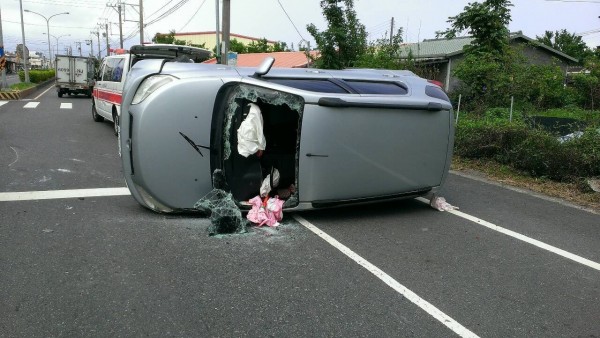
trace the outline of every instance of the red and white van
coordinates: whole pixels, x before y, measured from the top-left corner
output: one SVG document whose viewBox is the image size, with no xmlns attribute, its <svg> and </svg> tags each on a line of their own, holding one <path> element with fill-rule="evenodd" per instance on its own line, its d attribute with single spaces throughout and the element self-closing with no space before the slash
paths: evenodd
<svg viewBox="0 0 600 338">
<path fill-rule="evenodd" d="M 124 83 L 131 67 L 137 62 L 143 59 L 165 59 L 186 60 L 186 62 L 201 62 L 209 58 L 211 52 L 209 50 L 186 46 L 162 44 L 154 45 L 140 45 L 132 46 L 129 52 L 121 50 L 117 50 L 120 54 L 108 56 L 104 58 L 98 72 L 96 79 L 96 84 L 93 91 L 92 106 L 92 118 L 97 122 L 108 120 L 113 122 L 115 135 L 118 135 L 119 129 L 119 122 L 121 114 L 121 104 L 123 93 Z"/>
</svg>

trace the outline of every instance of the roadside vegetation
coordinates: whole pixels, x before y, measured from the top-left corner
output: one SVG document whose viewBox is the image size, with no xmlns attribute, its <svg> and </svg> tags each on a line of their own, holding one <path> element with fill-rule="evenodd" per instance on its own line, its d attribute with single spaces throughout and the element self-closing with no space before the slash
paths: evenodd
<svg viewBox="0 0 600 338">
<path fill-rule="evenodd" d="M 461 86 L 450 94 L 456 111 L 460 97 L 461 104 L 456 129 L 454 170 L 474 170 L 483 171 L 493 179 L 563 198 L 600 210 L 600 194 L 594 192 L 587 183 L 589 178 L 600 178 L 600 52 L 589 49 L 580 37 L 566 31 L 547 32 L 536 40 L 579 60 L 584 71 L 566 77 L 562 69 L 555 63 L 539 65 L 528 62 L 521 49 L 510 45 L 508 25 L 511 20 L 511 0 L 488 0 L 468 4 L 463 12 L 448 18 L 449 28 L 438 33 L 438 37 L 452 38 L 467 33 L 475 38 L 472 44 L 465 47 L 465 58 L 455 69 L 454 74 L 461 82 Z M 425 78 L 433 78 L 431 71 L 422 67 L 409 55 L 402 55 L 402 27 L 390 37 L 386 36 L 371 42 L 366 41 L 365 27 L 357 19 L 352 0 L 321 0 L 321 6 L 328 28 L 321 31 L 311 24 L 306 27 L 317 43 L 321 56 L 314 61 L 317 67 L 336 69 L 355 67 L 394 69 L 408 69 Z"/>
<path fill-rule="evenodd" d="M 30 82 L 34 84 L 40 83 L 55 77 L 55 71 L 54 69 L 50 69 L 48 70 L 30 70 L 29 73 Z M 24 71 L 19 71 L 18 73 L 20 81 L 23 83 L 25 80 L 25 75 Z"/>
<path fill-rule="evenodd" d="M 19 82 L 21 83 L 16 83 L 9 86 L 9 88 L 10 90 L 19 91 L 23 90 L 28 89 L 35 86 L 36 85 L 35 83 L 27 82 Z"/>
</svg>

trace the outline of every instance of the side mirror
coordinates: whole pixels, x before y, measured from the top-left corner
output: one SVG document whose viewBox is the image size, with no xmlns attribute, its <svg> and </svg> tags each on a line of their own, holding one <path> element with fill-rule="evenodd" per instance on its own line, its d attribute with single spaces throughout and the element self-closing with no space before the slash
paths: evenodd
<svg viewBox="0 0 600 338">
<path fill-rule="evenodd" d="M 274 64 L 275 60 L 273 57 L 266 57 L 258 67 L 253 76 L 257 78 L 267 74 L 270 70 Z"/>
</svg>

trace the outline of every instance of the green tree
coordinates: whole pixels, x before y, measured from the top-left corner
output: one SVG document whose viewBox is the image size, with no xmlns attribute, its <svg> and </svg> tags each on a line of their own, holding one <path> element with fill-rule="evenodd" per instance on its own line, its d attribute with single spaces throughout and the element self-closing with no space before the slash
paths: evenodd
<svg viewBox="0 0 600 338">
<path fill-rule="evenodd" d="M 182 40 L 177 40 L 175 37 L 175 30 L 172 30 L 167 34 L 156 33 L 152 40 L 154 43 L 169 44 L 182 45 L 186 45 L 186 41 Z"/>
<path fill-rule="evenodd" d="M 578 104 L 583 107 L 593 110 L 597 108 L 600 101 L 600 56 L 595 55 L 586 59 L 584 66 L 585 72 L 574 75 L 572 79 L 573 83 L 572 84 L 576 96 L 578 96 Z"/>
<path fill-rule="evenodd" d="M 360 23 L 353 6 L 353 0 L 321 0 L 320 4 L 322 9 L 323 14 L 328 24 L 326 31 L 319 31 L 314 24 L 307 25 L 307 29 L 315 40 L 320 51 L 321 57 L 316 61 L 316 65 L 321 68 L 334 69 L 342 69 L 348 67 L 353 67 L 367 49 L 367 35 L 365 26 Z"/>
<path fill-rule="evenodd" d="M 578 36 L 573 33 L 569 33 L 566 29 L 561 29 L 563 30 L 553 32 L 551 31 L 545 31 L 544 36 L 536 36 L 536 40 L 546 45 L 562 52 L 577 59 L 582 63 L 586 58 L 591 56 L 593 53 L 583 40 L 581 36 Z"/>
<path fill-rule="evenodd" d="M 231 39 L 230 42 L 229 47 L 230 51 L 239 53 L 240 54 L 247 53 L 247 47 L 241 42 L 234 38 L 235 39 Z"/>
<path fill-rule="evenodd" d="M 287 43 L 285 42 L 277 42 L 271 47 L 271 51 L 274 52 L 287 52 L 291 50 L 287 47 Z"/>
<path fill-rule="evenodd" d="M 510 8 L 508 8 L 513 6 L 510 0 L 487 0 L 480 3 L 477 2 L 471 3 L 464 7 L 464 11 L 456 16 L 449 17 L 448 22 L 452 26 L 445 31 L 437 32 L 438 37 L 443 36 L 449 39 L 455 38 L 460 33 L 465 31 L 475 39 L 468 48 L 475 52 L 492 53 L 492 55 L 500 56 L 506 49 L 509 43 L 509 34 L 508 25 L 511 20 Z"/>
<path fill-rule="evenodd" d="M 263 38 L 258 40 L 254 41 L 247 45 L 247 52 L 250 53 L 262 53 L 271 52 L 270 47 L 266 38 Z"/>
<path fill-rule="evenodd" d="M 367 68 L 392 69 L 400 69 L 407 68 L 407 62 L 401 59 L 401 48 L 403 29 L 399 28 L 395 35 L 392 37 L 392 41 L 390 43 L 390 39 L 385 37 L 369 42 L 364 54 L 359 57 L 355 64 L 356 67 Z"/>
</svg>

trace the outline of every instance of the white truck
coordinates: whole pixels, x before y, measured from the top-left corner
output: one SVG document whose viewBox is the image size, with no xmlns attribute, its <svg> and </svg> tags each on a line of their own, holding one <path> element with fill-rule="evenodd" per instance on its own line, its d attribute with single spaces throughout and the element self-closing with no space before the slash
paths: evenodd
<svg viewBox="0 0 600 338">
<path fill-rule="evenodd" d="M 56 55 L 56 80 L 55 85 L 58 93 L 58 97 L 62 97 L 65 94 L 84 94 L 90 97 L 92 96 L 94 81 L 94 59 L 82 56 L 66 55 Z"/>
</svg>

